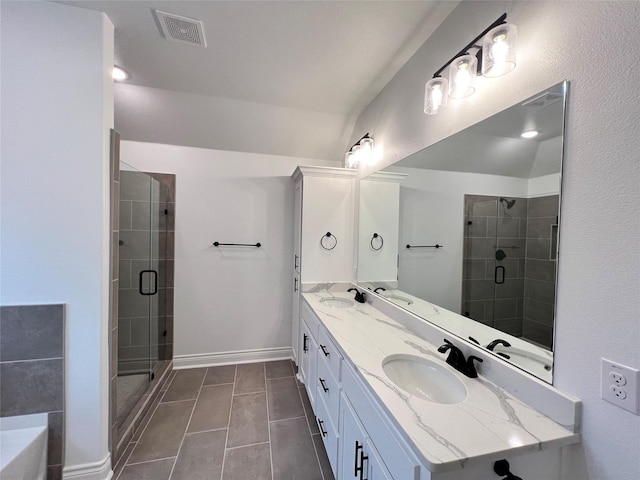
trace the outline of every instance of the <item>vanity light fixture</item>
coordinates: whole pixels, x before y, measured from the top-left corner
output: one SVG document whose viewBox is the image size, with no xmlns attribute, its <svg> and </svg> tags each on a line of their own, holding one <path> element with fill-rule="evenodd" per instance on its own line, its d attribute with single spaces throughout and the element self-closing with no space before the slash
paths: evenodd
<svg viewBox="0 0 640 480">
<path fill-rule="evenodd" d="M 113 80 L 118 81 L 122 81 L 126 80 L 130 77 L 128 73 L 125 70 L 118 66 L 114 66 L 112 72 L 112 74 Z"/>
<path fill-rule="evenodd" d="M 528 130 L 530 131 L 525 131 L 520 135 L 522 138 L 529 139 L 535 138 L 539 133 L 538 131 L 534 130 Z"/>
<path fill-rule="evenodd" d="M 367 133 L 347 151 L 345 155 L 345 168 L 357 168 L 362 163 L 371 163 L 374 158 L 374 139 Z"/>
<path fill-rule="evenodd" d="M 517 35 L 517 26 L 506 23 L 507 14 L 505 13 L 488 27 L 441 67 L 425 85 L 424 108 L 425 114 L 432 115 L 437 114 L 440 108 L 447 105 L 447 96 L 457 99 L 466 97 L 474 93 L 475 89 L 474 84 L 477 74 L 489 77 L 497 77 L 508 73 L 514 69 L 516 64 L 516 54 L 515 43 Z M 449 66 L 449 80 L 440 76 Z"/>
</svg>

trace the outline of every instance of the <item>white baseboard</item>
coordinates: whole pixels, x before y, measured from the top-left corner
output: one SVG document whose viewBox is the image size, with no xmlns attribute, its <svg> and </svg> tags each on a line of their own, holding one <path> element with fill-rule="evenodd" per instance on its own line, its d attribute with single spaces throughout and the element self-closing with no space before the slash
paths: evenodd
<svg viewBox="0 0 640 480">
<path fill-rule="evenodd" d="M 280 360 L 293 358 L 293 352 L 291 347 L 281 347 L 279 348 L 273 348 L 227 352 L 184 355 L 175 355 L 173 361 L 174 369 L 179 369 L 237 364 Z"/>
<path fill-rule="evenodd" d="M 64 467 L 62 476 L 63 480 L 111 480 L 113 476 L 113 472 L 111 466 L 111 457 L 109 452 L 102 461 L 72 466 Z"/>
</svg>

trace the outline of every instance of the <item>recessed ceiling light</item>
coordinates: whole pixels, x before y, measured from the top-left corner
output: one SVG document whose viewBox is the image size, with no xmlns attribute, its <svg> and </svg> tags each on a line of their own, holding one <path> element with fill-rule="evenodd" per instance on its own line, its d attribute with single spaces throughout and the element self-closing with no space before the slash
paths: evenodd
<svg viewBox="0 0 640 480">
<path fill-rule="evenodd" d="M 529 139 L 536 137 L 539 133 L 538 131 L 534 130 L 530 130 L 522 133 L 521 136 L 522 138 Z"/>
<path fill-rule="evenodd" d="M 112 75 L 114 80 L 117 81 L 123 81 L 128 79 L 129 75 L 125 70 L 120 67 L 116 66 L 113 67 Z"/>
</svg>

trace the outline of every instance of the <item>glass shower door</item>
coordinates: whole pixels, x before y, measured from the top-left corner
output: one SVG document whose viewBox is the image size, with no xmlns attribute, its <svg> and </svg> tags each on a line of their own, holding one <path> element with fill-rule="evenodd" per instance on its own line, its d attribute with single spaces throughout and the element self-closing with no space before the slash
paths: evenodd
<svg viewBox="0 0 640 480">
<path fill-rule="evenodd" d="M 159 201 L 161 188 L 160 183 L 149 175 L 121 162 L 120 181 L 119 271 L 118 327 L 118 367 L 117 418 L 121 425 L 145 393 L 154 375 L 154 370 L 159 358 L 159 317 L 164 314 L 164 296 L 160 294 L 161 288 L 160 268 L 164 245 L 162 237 L 162 216 L 164 211 Z"/>
</svg>

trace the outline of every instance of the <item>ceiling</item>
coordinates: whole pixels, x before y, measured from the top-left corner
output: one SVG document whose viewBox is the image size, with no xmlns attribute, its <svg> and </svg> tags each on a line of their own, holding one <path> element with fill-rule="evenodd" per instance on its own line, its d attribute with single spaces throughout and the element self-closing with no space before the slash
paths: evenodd
<svg viewBox="0 0 640 480">
<path fill-rule="evenodd" d="M 400 161 L 396 166 L 436 170 L 466 172 L 524 178 L 531 178 L 560 173 L 562 152 L 562 139 L 564 124 L 564 85 L 560 83 L 528 99 L 498 113 Z M 521 139 L 521 133 L 528 130 L 535 130 L 539 132 L 538 136 L 532 139 Z"/>
<path fill-rule="evenodd" d="M 336 128 L 325 128 L 333 137 L 340 130 L 339 138 L 317 140 L 334 144 L 331 152 L 344 151 L 345 144 L 336 145 L 350 136 L 354 120 L 457 5 L 458 1 L 205 1 L 107 1 L 81 0 L 62 3 L 105 12 L 115 27 L 115 62 L 130 73 L 129 85 L 160 90 L 167 96 L 170 92 L 189 95 L 193 98 L 212 98 L 253 104 L 321 114 L 336 124 Z M 207 48 L 169 41 L 162 37 L 153 13 L 156 9 L 203 21 Z M 289 153 L 270 146 L 264 153 Z M 119 114 L 119 89 L 116 89 L 116 122 Z M 135 111 L 136 105 L 123 105 L 121 111 Z M 221 121 L 212 108 L 210 122 Z M 201 146 L 218 148 L 205 142 Z M 292 122 L 291 117 L 286 125 L 290 130 Z M 234 149 L 245 151 L 241 144 Z M 122 138 L 131 137 L 125 131 Z M 128 92 L 138 91 L 129 86 Z M 132 118 L 123 123 L 132 124 Z"/>
</svg>

